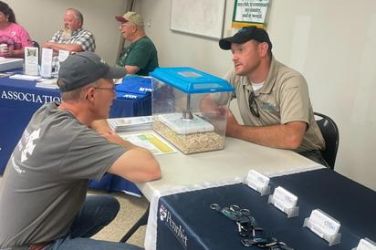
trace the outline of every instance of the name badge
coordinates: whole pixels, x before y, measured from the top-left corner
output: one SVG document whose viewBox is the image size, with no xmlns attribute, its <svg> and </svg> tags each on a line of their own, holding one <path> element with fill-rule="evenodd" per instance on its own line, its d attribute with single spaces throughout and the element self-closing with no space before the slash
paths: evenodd
<svg viewBox="0 0 376 250">
<path fill-rule="evenodd" d="M 273 201 L 272 202 L 277 208 L 286 213 L 286 211 L 287 211 L 295 207 L 297 203 L 298 199 L 298 197 L 285 189 L 279 186 L 280 187 L 275 188 L 272 198 Z"/>
<path fill-rule="evenodd" d="M 320 237 L 323 238 L 328 238 L 335 236 L 338 232 L 340 228 L 340 223 L 322 211 L 318 209 L 316 209 L 311 212 L 311 214 L 309 218 L 310 226 L 309 228 L 316 234 Z"/>
<path fill-rule="evenodd" d="M 354 250 L 376 250 L 376 243 L 366 238 L 365 239 L 361 239 L 356 249 Z"/>
<path fill-rule="evenodd" d="M 246 184 L 250 187 L 256 191 L 261 193 L 261 195 L 267 194 L 269 191 L 269 186 L 270 178 L 269 178 L 262 174 L 254 170 L 250 170 L 248 173 L 246 180 Z"/>
</svg>

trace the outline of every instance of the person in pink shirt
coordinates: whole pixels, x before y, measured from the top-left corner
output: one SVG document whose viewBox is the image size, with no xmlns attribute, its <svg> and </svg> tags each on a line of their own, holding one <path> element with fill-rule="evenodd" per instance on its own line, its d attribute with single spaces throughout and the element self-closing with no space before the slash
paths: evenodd
<svg viewBox="0 0 376 250">
<path fill-rule="evenodd" d="M 28 33 L 25 28 L 18 24 L 16 22 L 15 14 L 8 4 L 7 4 L 0 0 L 0 56 L 5 57 L 24 57 L 24 47 L 32 46 L 32 41 Z"/>
</svg>

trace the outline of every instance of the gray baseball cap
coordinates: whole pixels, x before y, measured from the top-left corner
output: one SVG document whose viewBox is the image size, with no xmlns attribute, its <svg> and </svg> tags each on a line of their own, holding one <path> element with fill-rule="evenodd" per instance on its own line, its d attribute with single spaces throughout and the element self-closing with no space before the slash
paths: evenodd
<svg viewBox="0 0 376 250">
<path fill-rule="evenodd" d="M 80 52 L 70 55 L 66 60 L 61 63 L 58 75 L 58 84 L 61 91 L 64 92 L 70 91 L 84 86 L 94 82 L 99 79 L 102 78 L 108 79 L 121 78 L 127 74 L 124 68 L 116 67 L 111 67 L 100 58 L 99 56 L 92 52 L 84 51 L 86 52 Z"/>
</svg>

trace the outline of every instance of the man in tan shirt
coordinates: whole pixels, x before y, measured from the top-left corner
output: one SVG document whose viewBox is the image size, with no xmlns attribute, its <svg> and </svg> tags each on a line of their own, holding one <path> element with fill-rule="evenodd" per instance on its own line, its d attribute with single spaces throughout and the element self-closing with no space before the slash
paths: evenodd
<svg viewBox="0 0 376 250">
<path fill-rule="evenodd" d="M 245 125 L 241 125 L 237 122 L 232 113 L 228 111 L 226 135 L 262 145 L 277 148 L 293 150 L 313 160 L 326 165 L 320 151 L 325 148 L 325 143 L 319 128 L 315 120 L 309 97 L 307 82 L 300 73 L 278 62 L 272 55 L 272 44 L 266 31 L 253 26 L 243 28 L 232 37 L 224 38 L 219 41 L 220 49 L 231 50 L 234 69 L 227 73 L 226 78 L 235 88 L 234 96 L 237 100 L 241 116 Z"/>
</svg>

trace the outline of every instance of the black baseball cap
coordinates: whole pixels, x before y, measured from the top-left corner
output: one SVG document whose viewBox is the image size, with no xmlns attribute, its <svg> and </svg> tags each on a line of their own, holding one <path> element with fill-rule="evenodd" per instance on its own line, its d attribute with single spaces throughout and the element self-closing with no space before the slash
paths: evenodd
<svg viewBox="0 0 376 250">
<path fill-rule="evenodd" d="M 118 67 L 111 67 L 106 63 L 99 56 L 92 52 L 85 51 L 69 55 L 67 59 L 61 63 L 58 75 L 58 83 L 59 87 L 62 92 L 70 91 L 84 86 L 94 82 L 99 79 L 102 78 L 108 79 L 121 78 L 127 74 L 124 68 Z"/>
<path fill-rule="evenodd" d="M 236 34 L 231 37 L 224 38 L 219 41 L 219 45 L 221 49 L 226 50 L 232 49 L 231 48 L 231 44 L 234 43 L 241 44 L 251 40 L 254 40 L 260 42 L 264 42 L 268 43 L 270 51 L 272 47 L 272 44 L 267 33 L 264 29 L 256 27 L 257 26 L 248 26 L 240 29 Z"/>
</svg>

